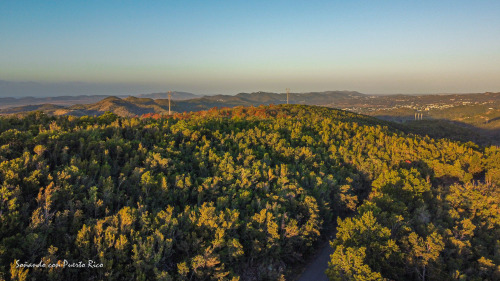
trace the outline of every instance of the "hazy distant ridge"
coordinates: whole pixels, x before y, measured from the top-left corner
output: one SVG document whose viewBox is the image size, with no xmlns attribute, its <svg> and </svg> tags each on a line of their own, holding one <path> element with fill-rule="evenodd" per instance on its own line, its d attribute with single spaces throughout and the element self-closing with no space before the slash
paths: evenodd
<svg viewBox="0 0 500 281">
<path fill-rule="evenodd" d="M 22 113 L 35 110 L 41 110 L 49 114 L 60 115 L 99 115 L 105 112 L 110 111 L 122 116 L 133 116 L 151 113 L 163 114 L 168 113 L 168 92 L 125 97 L 107 96 L 90 96 L 38 98 L 24 98 L 20 99 L 6 98 L 0 98 L 0 104 L 5 108 L 0 110 L 0 114 Z M 439 106 L 449 104 L 465 104 L 475 102 L 494 102 L 500 100 L 500 93 L 492 93 L 455 95 L 426 95 L 416 96 L 404 95 L 382 96 L 372 96 L 353 91 L 324 91 L 326 92 L 289 93 L 289 103 L 294 104 L 320 105 L 344 109 L 357 112 L 361 109 L 370 110 L 362 113 L 369 114 L 374 110 L 380 110 L 390 108 L 406 108 L 413 113 L 417 108 L 416 106 L 432 105 Z M 252 106 L 275 104 L 282 104 L 287 102 L 287 94 L 267 92 L 243 93 L 232 95 L 199 96 L 191 93 L 181 92 L 172 92 L 171 110 L 175 112 L 196 111 L 217 107 Z"/>
<path fill-rule="evenodd" d="M 43 97 L 24 97 L 16 98 L 12 97 L 0 98 L 0 109 L 15 107 L 20 107 L 30 105 L 36 105 L 49 104 L 65 106 L 69 106 L 79 104 L 90 104 L 98 102 L 113 95 L 79 95 L 77 96 L 65 96 Z M 196 98 L 201 96 L 192 93 L 175 91 L 171 93 L 173 100 L 182 100 Z M 139 94 L 137 97 L 157 99 L 168 99 L 168 93 L 164 93 Z M 131 95 L 122 95 L 118 96 L 124 98 Z"/>
<path fill-rule="evenodd" d="M 174 100 L 183 100 L 197 98 L 202 96 L 194 94 L 193 93 L 176 91 L 173 91 L 169 94 L 171 94 L 171 98 Z M 142 98 L 161 99 L 168 99 L 168 92 L 162 92 L 164 93 L 160 93 L 142 94 L 136 96 Z"/>
</svg>

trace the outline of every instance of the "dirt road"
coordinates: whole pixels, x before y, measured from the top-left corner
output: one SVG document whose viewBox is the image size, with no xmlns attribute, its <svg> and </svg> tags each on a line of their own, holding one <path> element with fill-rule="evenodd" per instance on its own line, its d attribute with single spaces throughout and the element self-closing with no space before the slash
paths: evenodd
<svg viewBox="0 0 500 281">
<path fill-rule="evenodd" d="M 333 252 L 333 250 L 330 246 L 329 243 L 325 243 L 321 250 L 312 260 L 306 267 L 304 271 L 296 281 L 329 281 L 324 271 L 327 269 L 329 260 L 330 260 L 330 256 Z"/>
</svg>

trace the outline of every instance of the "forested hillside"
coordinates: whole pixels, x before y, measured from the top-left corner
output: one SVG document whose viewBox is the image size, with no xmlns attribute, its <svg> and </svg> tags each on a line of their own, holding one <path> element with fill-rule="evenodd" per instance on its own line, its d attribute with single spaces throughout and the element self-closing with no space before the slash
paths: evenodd
<svg viewBox="0 0 500 281">
<path fill-rule="evenodd" d="M 280 105 L 211 110 L 170 116 L 146 115 L 139 118 L 122 117 L 109 113 L 97 117 L 49 116 L 37 111 L 21 118 L 0 116 L 0 272 L 6 280 L 283 280 L 313 252 L 325 230 L 339 227 L 333 243 L 335 250 L 328 274 L 333 280 L 436 280 L 477 279 L 498 280 L 500 276 L 500 214 L 499 210 L 500 149 L 402 133 L 386 122 L 348 112 L 312 106 Z M 84 262 L 87 266 L 89 260 L 103 267 L 16 267 L 16 264 L 59 264 Z"/>
</svg>

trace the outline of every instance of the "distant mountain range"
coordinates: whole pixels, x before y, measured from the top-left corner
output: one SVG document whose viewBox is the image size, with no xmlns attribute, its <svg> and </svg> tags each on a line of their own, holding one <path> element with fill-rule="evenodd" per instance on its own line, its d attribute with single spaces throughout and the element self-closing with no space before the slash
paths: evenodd
<svg viewBox="0 0 500 281">
<path fill-rule="evenodd" d="M 380 96 L 367 95 L 353 91 L 325 91 L 327 92 L 289 93 L 289 103 L 296 104 L 318 105 L 338 108 L 370 115 L 374 112 L 379 112 L 387 113 L 387 116 L 403 116 L 398 112 L 404 112 L 405 116 L 401 121 L 405 118 L 412 118 L 414 112 L 422 112 L 459 106 L 477 104 L 486 105 L 500 101 L 500 93 L 463 94 L 439 95 L 402 95 Z M 27 112 L 35 110 L 41 110 L 49 114 L 60 115 L 98 115 L 108 111 L 124 116 L 132 116 L 150 113 L 168 113 L 168 93 L 162 93 L 142 94 L 137 97 L 129 96 L 80 96 L 72 97 L 68 96 L 41 98 L 0 98 L 0 114 L 11 114 Z M 190 93 L 176 91 L 171 93 L 172 97 L 171 107 L 173 112 L 196 111 L 217 107 L 252 106 L 274 104 L 282 104 L 288 102 L 286 93 L 259 92 L 249 93 L 240 93 L 234 96 L 228 95 L 201 96 Z"/>
<path fill-rule="evenodd" d="M 200 110 L 217 106 L 257 105 L 274 103 L 275 104 L 286 103 L 286 94 L 282 93 L 259 92 L 253 93 L 241 93 L 234 96 L 226 95 L 202 96 L 186 92 L 171 91 L 172 100 L 186 102 L 176 102 L 177 107 L 172 110 L 179 111 L 185 111 Z M 0 109 L 9 109 L 0 111 L 2 114 L 36 110 L 42 106 L 48 104 L 69 107 L 77 105 L 95 104 L 111 96 L 104 95 L 82 95 L 78 96 L 45 97 L 0 98 Z M 327 92 L 295 93 L 290 93 L 290 101 L 293 103 L 310 104 L 327 105 L 333 102 L 345 101 L 353 98 L 367 96 L 357 92 L 343 91 L 329 91 Z M 168 92 L 161 93 L 141 94 L 136 97 L 144 100 L 144 98 L 157 100 L 162 99 L 168 99 Z M 127 100 L 127 96 L 117 96 L 117 98 Z M 40 107 L 33 107 L 36 105 Z"/>
<path fill-rule="evenodd" d="M 136 95 L 136 93 L 149 93 L 157 91 L 157 86 L 145 85 L 141 85 L 133 83 L 111 83 L 113 82 L 105 83 L 81 82 L 76 81 L 60 82 L 54 82 L 14 81 L 0 80 L 0 98 L 5 97 L 44 97 L 67 96 L 88 95 L 86 96 L 97 95 L 104 95 L 109 96 L 113 95 L 124 96 Z"/>
<path fill-rule="evenodd" d="M 0 99 L 0 103 L 5 108 L 0 110 L 0 114 L 15 114 L 38 110 L 55 115 L 99 115 L 105 112 L 110 111 L 122 116 L 133 116 L 151 113 L 163 114 L 168 112 L 168 93 L 141 94 L 137 97 L 93 96 L 62 97 L 50 98 L 24 98 L 20 99 L 8 98 Z M 196 111 L 217 107 L 252 106 L 257 106 L 263 104 L 279 104 L 286 103 L 286 93 L 278 93 L 261 92 L 251 93 L 241 93 L 234 96 L 229 95 L 201 96 L 184 92 L 171 92 L 172 98 L 171 107 L 173 112 Z M 336 103 L 345 103 L 353 99 L 368 97 L 358 92 L 344 91 L 327 91 L 329 92 L 291 93 L 289 99 L 290 103 L 302 104 L 329 105 Z M 8 104 L 17 106 L 7 106 Z"/>
<path fill-rule="evenodd" d="M 376 117 L 381 119 L 403 123 L 412 122 L 409 126 L 424 133 L 434 126 L 446 136 L 453 134 L 448 132 L 463 132 L 463 128 L 469 131 L 468 135 L 476 134 L 487 143 L 491 140 L 500 139 L 500 93 L 457 94 L 439 95 L 395 95 L 381 96 L 367 95 L 352 91 L 326 91 L 328 92 L 289 93 L 289 103 L 294 104 L 317 105 L 337 108 Z M 128 117 L 149 114 L 168 114 L 168 93 L 154 93 L 137 96 L 90 96 L 38 98 L 6 98 L 0 99 L 0 115 L 11 114 L 24 114 L 34 111 L 42 111 L 50 115 L 72 115 L 76 116 L 93 115 L 100 115 L 108 111 L 118 115 Z M 254 106 L 286 103 L 287 99 L 286 93 L 257 92 L 253 93 L 240 93 L 234 96 L 228 95 L 200 96 L 184 92 L 172 92 L 171 109 L 173 113 L 205 110 L 216 107 Z M 418 113 L 421 122 L 414 122 Z"/>
<path fill-rule="evenodd" d="M 38 105 L 49 104 L 65 106 L 69 106 L 77 104 L 92 104 L 111 96 L 109 95 L 80 95 L 78 96 L 68 96 L 46 97 L 30 97 L 14 98 L 12 97 L 0 98 L 0 109 L 15 107 L 20 107 L 28 105 Z M 183 100 L 201 97 L 200 95 L 184 92 L 172 91 L 171 95 L 173 100 Z M 136 96 L 138 97 L 156 99 L 168 99 L 168 92 L 164 93 L 160 93 L 142 94 Z M 119 97 L 125 98 L 131 95 L 124 95 Z"/>
<path fill-rule="evenodd" d="M 28 97 L 16 98 L 10 97 L 4 98 L 0 98 L 0 109 L 14 107 L 20 107 L 28 105 L 34 105 L 51 104 L 55 105 L 68 106 L 76 104 L 85 104 L 94 103 L 99 101 L 109 96 L 105 95 L 82 95 L 78 96 L 68 96 L 46 97 Z"/>
<path fill-rule="evenodd" d="M 258 92 L 252 93 L 240 93 L 234 96 L 228 95 L 223 95 L 205 96 L 200 98 L 192 99 L 177 103 L 176 111 L 194 111 L 208 109 L 214 107 L 254 106 L 273 104 L 282 104 L 287 102 L 287 97 L 286 93 Z M 289 93 L 289 103 L 296 104 L 321 105 L 326 106 L 330 106 L 333 104 L 346 103 L 349 101 L 370 97 L 355 91 L 327 91 L 325 92 L 293 93 Z"/>
<path fill-rule="evenodd" d="M 169 94 L 171 94 L 171 98 L 174 100 L 183 100 L 197 98 L 202 96 L 191 93 L 185 92 L 173 91 Z M 136 97 L 144 98 L 159 99 L 168 99 L 169 92 L 164 92 L 164 93 L 141 94 Z"/>
</svg>

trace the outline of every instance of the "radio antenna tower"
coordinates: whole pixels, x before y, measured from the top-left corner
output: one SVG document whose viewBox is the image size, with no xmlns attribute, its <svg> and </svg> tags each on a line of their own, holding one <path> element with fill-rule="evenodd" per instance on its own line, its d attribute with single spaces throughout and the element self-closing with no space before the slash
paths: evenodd
<svg viewBox="0 0 500 281">
<path fill-rule="evenodd" d="M 287 104 L 289 104 L 289 93 L 290 89 L 288 88 L 286 88 L 287 96 Z"/>
<path fill-rule="evenodd" d="M 169 104 L 168 110 L 168 114 L 171 115 L 171 91 L 168 91 L 168 106 Z"/>
</svg>

